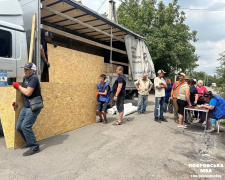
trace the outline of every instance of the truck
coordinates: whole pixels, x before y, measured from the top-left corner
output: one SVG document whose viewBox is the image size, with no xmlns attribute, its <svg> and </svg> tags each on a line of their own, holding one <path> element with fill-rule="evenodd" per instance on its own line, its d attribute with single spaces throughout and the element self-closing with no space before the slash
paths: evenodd
<svg viewBox="0 0 225 180">
<path fill-rule="evenodd" d="M 132 98 L 137 93 L 133 82 L 145 72 L 149 74 L 149 78 L 154 78 L 154 66 L 145 44 L 145 38 L 129 30 L 115 22 L 104 17 L 74 0 L 0 0 L 0 72 L 6 73 L 6 78 L 0 76 L 0 86 L 10 85 L 14 82 L 22 82 L 23 76 L 23 65 L 28 62 L 28 57 L 31 53 L 32 62 L 36 64 L 37 68 L 36 74 L 41 79 L 40 63 L 41 59 L 41 39 L 46 31 L 52 32 L 54 37 L 52 43 L 56 44 L 60 46 L 92 54 L 104 57 L 105 67 L 104 73 L 107 75 L 111 85 L 113 84 L 117 76 L 113 71 L 117 65 L 124 66 L 124 73 L 127 77 L 127 85 L 126 89 L 128 97 Z M 32 27 L 34 27 L 34 37 L 32 33 Z M 129 36 L 133 38 L 125 40 Z M 147 70 L 142 70 L 147 67 Z M 112 105 L 112 101 L 109 103 Z"/>
<path fill-rule="evenodd" d="M 212 83 L 211 86 L 212 87 L 216 87 L 216 83 Z"/>
</svg>

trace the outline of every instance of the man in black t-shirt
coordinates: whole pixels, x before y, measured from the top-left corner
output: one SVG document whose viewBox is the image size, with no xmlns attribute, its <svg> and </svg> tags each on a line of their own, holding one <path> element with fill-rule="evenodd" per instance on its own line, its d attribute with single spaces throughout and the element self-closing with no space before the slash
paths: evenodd
<svg viewBox="0 0 225 180">
<path fill-rule="evenodd" d="M 47 31 L 46 33 L 45 31 L 45 35 L 44 38 L 41 39 L 41 74 L 46 71 L 47 71 L 46 75 L 47 73 L 48 75 L 48 68 L 50 67 L 50 63 L 48 61 L 48 56 L 47 43 L 50 43 L 53 37 L 52 33 Z M 45 75 L 46 76 L 41 78 L 44 79 L 41 81 L 46 81 L 44 82 L 48 81 L 48 77 L 49 76 Z"/>
<path fill-rule="evenodd" d="M 122 124 L 122 120 L 124 112 L 124 102 L 126 94 L 126 89 L 125 91 L 126 85 L 126 77 L 123 73 L 123 68 L 122 66 L 118 66 L 116 70 L 116 73 L 118 76 L 117 80 L 114 82 L 113 89 L 114 97 L 114 101 L 116 101 L 117 111 L 118 109 L 119 115 L 118 120 L 115 125 L 120 125 Z"/>
<path fill-rule="evenodd" d="M 32 129 L 32 127 L 36 120 L 39 113 L 40 113 L 41 109 L 34 111 L 31 110 L 30 106 L 29 99 L 39 96 L 41 96 L 41 89 L 38 77 L 34 74 L 36 71 L 36 67 L 34 63 L 28 63 L 23 67 L 24 69 L 24 73 L 25 75 L 23 79 L 23 82 L 22 87 L 19 83 L 15 82 L 14 81 L 13 86 L 14 88 L 19 90 L 23 93 L 24 97 L 24 103 L 17 122 L 16 128 L 23 138 L 27 144 L 23 147 L 31 148 L 29 150 L 24 153 L 23 152 L 23 156 L 28 156 L 36 153 L 40 151 L 39 149 L 39 145 L 36 140 L 36 138 Z"/>
</svg>

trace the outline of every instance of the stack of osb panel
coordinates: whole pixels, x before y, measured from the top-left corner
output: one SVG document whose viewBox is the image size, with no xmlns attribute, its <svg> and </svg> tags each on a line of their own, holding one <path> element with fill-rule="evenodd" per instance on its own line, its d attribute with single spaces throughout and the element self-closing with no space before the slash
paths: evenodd
<svg viewBox="0 0 225 180">
<path fill-rule="evenodd" d="M 49 81 L 51 82 L 64 83 L 84 82 L 89 83 L 97 83 L 99 79 L 100 74 L 104 73 L 103 72 L 104 65 L 104 61 L 103 57 L 98 56 L 65 48 L 61 47 L 54 48 L 54 46 L 49 44 L 48 48 L 49 54 L 48 52 L 49 61 L 51 65 L 50 69 L 49 70 Z"/>
<path fill-rule="evenodd" d="M 61 47 L 54 48 L 51 44 L 48 47 L 48 58 L 51 65 L 49 69 L 49 78 L 50 82 L 45 82 L 41 83 L 41 87 L 44 104 L 44 107 L 38 117 L 33 127 L 35 135 L 38 141 L 60 134 L 70 131 L 75 129 L 95 122 L 96 118 L 96 98 L 97 84 L 99 80 L 99 75 L 103 73 L 104 63 L 103 57 L 93 55 L 69 49 Z M 15 100 L 15 96 L 21 97 L 20 91 L 16 90 L 11 87 L 11 91 L 4 95 L 4 97 L 8 97 L 12 91 L 14 94 L 10 100 L 1 100 L 5 102 L 3 108 L 11 110 L 5 110 L 6 114 L 6 118 L 9 114 L 12 122 L 9 126 L 15 135 L 13 136 L 10 132 L 10 143 L 6 147 L 11 148 L 13 143 L 15 149 L 25 143 L 15 128 L 20 110 L 16 110 L 16 116 L 11 105 L 11 101 Z M 21 98 L 16 100 L 21 103 Z M 14 136 L 14 144 L 13 142 L 13 138 Z"/>
<path fill-rule="evenodd" d="M 38 117 L 33 127 L 34 132 L 38 141 L 72 130 L 95 122 L 96 118 L 96 83 L 89 83 L 75 82 L 71 84 L 67 83 L 52 83 L 41 83 L 43 100 L 44 102 L 44 107 Z M 16 132 L 15 145 L 15 149 L 25 142 L 21 138 L 18 132 Z"/>
<path fill-rule="evenodd" d="M 104 74 L 109 76 L 110 74 L 111 76 L 110 65 L 109 63 L 104 63 Z M 112 64 L 112 73 L 116 73 L 116 68 L 119 66 L 117 65 L 116 65 Z"/>
</svg>

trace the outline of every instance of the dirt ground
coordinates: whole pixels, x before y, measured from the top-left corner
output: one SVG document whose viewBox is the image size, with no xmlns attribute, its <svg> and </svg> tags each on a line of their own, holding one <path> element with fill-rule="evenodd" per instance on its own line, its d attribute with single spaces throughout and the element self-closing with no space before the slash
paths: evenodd
<svg viewBox="0 0 225 180">
<path fill-rule="evenodd" d="M 194 134 L 187 132 L 183 133 L 182 129 L 178 128 L 176 123 L 174 122 L 172 114 L 166 113 L 164 115 L 168 122 L 158 123 L 154 121 L 154 95 L 150 94 L 147 109 L 147 115 L 135 113 L 125 117 L 121 126 L 115 126 L 111 125 L 117 120 L 117 115 L 108 115 L 109 123 L 106 125 L 97 123 L 63 134 L 41 141 L 40 142 L 41 152 L 29 157 L 23 157 L 22 154 L 25 150 L 19 149 L 15 150 L 11 149 L 6 149 L 4 138 L 0 136 L 0 179 L 3 180 L 40 180 L 60 180 L 64 179 L 93 180 L 120 180 L 124 179 L 131 180 L 167 180 L 210 179 L 225 179 L 225 167 L 195 167 L 210 165 L 225 166 L 225 135 L 222 131 L 219 135 L 215 132 L 206 136 L 207 138 L 203 140 L 203 127 L 188 127 L 187 131 L 192 131 L 196 133 Z M 137 99 L 134 100 L 126 100 L 126 102 L 131 102 L 137 106 Z M 212 178 L 201 178 L 200 175 L 215 176 Z M 215 178 L 216 175 L 222 178 Z M 201 156 L 202 153 L 206 155 Z"/>
</svg>

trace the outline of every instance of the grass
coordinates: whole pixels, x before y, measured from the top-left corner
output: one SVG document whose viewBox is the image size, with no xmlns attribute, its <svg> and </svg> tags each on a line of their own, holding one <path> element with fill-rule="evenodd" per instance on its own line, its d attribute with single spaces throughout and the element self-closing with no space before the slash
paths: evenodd
<svg viewBox="0 0 225 180">
<path fill-rule="evenodd" d="M 221 126 L 225 127 L 225 120 L 222 120 L 220 123 Z"/>
</svg>

